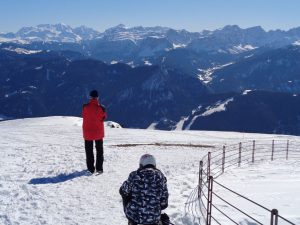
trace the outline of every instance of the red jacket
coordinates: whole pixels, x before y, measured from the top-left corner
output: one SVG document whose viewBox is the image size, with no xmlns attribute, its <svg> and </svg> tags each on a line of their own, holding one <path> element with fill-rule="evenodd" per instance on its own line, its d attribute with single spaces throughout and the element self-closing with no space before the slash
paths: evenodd
<svg viewBox="0 0 300 225">
<path fill-rule="evenodd" d="M 104 138 L 104 121 L 106 117 L 106 115 L 105 108 L 101 105 L 99 103 L 97 99 L 91 99 L 89 103 L 84 105 L 83 108 L 82 114 L 83 120 L 83 126 L 82 124 L 83 132 L 83 136 L 85 140 L 99 140 Z"/>
</svg>

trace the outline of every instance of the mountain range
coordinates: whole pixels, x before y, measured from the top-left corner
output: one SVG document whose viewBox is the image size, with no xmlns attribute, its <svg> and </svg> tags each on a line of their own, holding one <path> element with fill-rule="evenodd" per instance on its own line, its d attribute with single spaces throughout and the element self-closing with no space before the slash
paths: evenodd
<svg viewBox="0 0 300 225">
<path fill-rule="evenodd" d="M 0 105 L 0 118 L 17 118 L 56 115 L 80 115 L 82 105 L 88 98 L 88 91 L 94 88 L 100 90 L 102 103 L 106 105 L 111 119 L 116 121 L 127 127 L 166 129 L 186 129 L 229 130 L 273 133 L 300 134 L 300 112 L 298 95 L 300 91 L 300 28 L 285 30 L 265 31 L 260 26 L 244 29 L 233 24 L 214 31 L 191 32 L 163 27 L 138 27 L 128 28 L 121 24 L 101 32 L 84 26 L 75 28 L 62 24 L 51 25 L 45 24 L 34 27 L 25 27 L 14 33 L 0 33 Z"/>
<path fill-rule="evenodd" d="M 116 26 L 108 29 L 103 32 L 84 26 L 73 28 L 70 26 L 63 24 L 40 24 L 40 25 L 29 27 L 24 27 L 20 29 L 15 33 L 11 32 L 7 33 L 0 33 L 0 37 L 8 41 L 34 42 L 39 41 L 50 42 L 54 41 L 61 42 L 81 42 L 94 39 L 102 39 L 108 41 L 113 41 L 130 40 L 134 42 L 150 37 L 157 38 L 165 38 L 171 43 L 177 45 L 189 45 L 187 44 L 197 45 L 197 49 L 216 49 L 223 48 L 230 45 L 242 46 L 251 45 L 260 47 L 266 45 L 272 46 L 287 45 L 299 40 L 300 32 L 300 27 L 294 28 L 287 31 L 279 30 L 275 30 L 265 31 L 261 26 L 252 27 L 244 29 L 236 25 L 228 25 L 220 29 L 214 30 L 213 31 L 205 30 L 198 32 L 190 32 L 186 30 L 176 30 L 171 28 L 158 26 L 154 27 L 145 27 L 139 26 L 129 28 L 122 24 Z M 212 39 L 216 45 L 199 46 L 197 43 L 205 44 L 206 43 L 211 43 Z"/>
</svg>

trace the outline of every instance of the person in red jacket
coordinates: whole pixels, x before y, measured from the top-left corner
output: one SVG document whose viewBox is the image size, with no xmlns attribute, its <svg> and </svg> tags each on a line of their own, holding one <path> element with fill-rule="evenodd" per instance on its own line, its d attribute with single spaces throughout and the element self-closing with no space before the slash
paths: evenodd
<svg viewBox="0 0 300 225">
<path fill-rule="evenodd" d="M 103 149 L 104 127 L 104 121 L 106 118 L 106 111 L 104 107 L 99 103 L 98 98 L 98 91 L 94 90 L 90 92 L 90 102 L 83 105 L 82 115 L 83 119 L 83 125 L 82 123 L 83 133 L 83 137 L 85 141 L 85 146 L 86 158 L 87 168 L 91 173 L 95 173 L 95 168 L 97 173 L 103 173 L 103 159 L 104 161 L 103 153 Z M 96 166 L 94 165 L 94 161 L 93 144 L 95 140 L 96 150 L 97 154 L 96 155 Z"/>
</svg>

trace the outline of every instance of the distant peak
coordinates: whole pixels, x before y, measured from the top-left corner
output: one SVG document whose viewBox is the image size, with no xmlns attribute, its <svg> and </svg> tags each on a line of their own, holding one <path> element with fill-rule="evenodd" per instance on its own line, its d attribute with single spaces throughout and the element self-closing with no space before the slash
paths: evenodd
<svg viewBox="0 0 300 225">
<path fill-rule="evenodd" d="M 73 29 L 70 26 L 63 23 L 58 23 L 56 24 L 40 24 L 34 27 L 26 27 L 30 29 L 30 28 L 37 29 L 54 29 L 52 28 L 60 30 Z"/>
<path fill-rule="evenodd" d="M 116 26 L 112 28 L 117 28 L 126 29 L 127 27 L 123 24 L 119 24 Z"/>
<path fill-rule="evenodd" d="M 248 28 L 250 29 L 258 29 L 265 30 L 260 26 L 254 26 L 252 27 Z"/>
<path fill-rule="evenodd" d="M 115 31 L 127 29 L 127 27 L 123 24 L 119 24 L 116 26 L 112 27 L 105 30 L 105 32 L 115 32 Z"/>
<path fill-rule="evenodd" d="M 58 23 L 56 24 L 40 24 L 36 26 L 39 27 L 43 27 L 54 26 L 67 27 L 69 26 L 63 23 Z"/>
<path fill-rule="evenodd" d="M 75 26 L 74 30 L 90 31 L 92 30 L 97 31 L 92 28 L 84 25 L 80 25 L 82 26 L 76 27 Z"/>
<path fill-rule="evenodd" d="M 227 25 L 223 27 L 222 30 L 241 30 L 241 28 L 237 25 Z"/>
<path fill-rule="evenodd" d="M 67 27 L 69 26 L 64 23 L 56 23 L 58 24 L 54 24 L 54 26 L 58 26 Z"/>
<path fill-rule="evenodd" d="M 84 25 L 81 25 L 77 28 L 89 29 L 90 28 Z"/>
<path fill-rule="evenodd" d="M 265 32 L 265 30 L 260 26 L 252 26 L 254 27 L 250 27 L 245 30 L 259 31 L 261 32 L 261 31 Z"/>
<path fill-rule="evenodd" d="M 244 29 L 240 27 L 237 25 L 227 25 L 222 28 L 218 30 L 220 31 L 233 32 L 245 31 L 256 32 L 267 32 L 260 26 L 255 26 L 247 28 Z"/>
</svg>

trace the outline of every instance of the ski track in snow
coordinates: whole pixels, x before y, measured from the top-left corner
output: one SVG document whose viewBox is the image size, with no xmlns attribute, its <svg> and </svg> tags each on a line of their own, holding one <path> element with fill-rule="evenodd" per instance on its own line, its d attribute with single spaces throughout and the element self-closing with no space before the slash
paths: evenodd
<svg viewBox="0 0 300 225">
<path fill-rule="evenodd" d="M 85 155 L 81 129 L 81 119 L 74 117 L 50 117 L 46 118 L 25 119 L 0 122 L 0 224 L 8 225 L 27 224 L 79 224 L 90 225 L 94 224 L 107 225 L 126 225 L 127 221 L 124 215 L 120 196 L 118 190 L 123 181 L 127 179 L 130 172 L 137 169 L 140 156 L 145 153 L 151 153 L 156 157 L 158 166 L 168 178 L 169 200 L 169 206 L 166 211 L 175 225 L 192 224 L 192 219 L 184 214 L 184 206 L 188 196 L 197 185 L 199 160 L 209 151 L 220 149 L 222 144 L 235 143 L 244 139 L 269 140 L 273 138 L 286 140 L 288 136 L 256 134 L 245 134 L 233 132 L 179 131 L 164 131 L 129 129 L 117 129 L 106 127 L 106 137 L 104 141 L 104 174 L 97 176 L 85 176 Z M 176 144 L 201 144 L 214 146 L 217 148 L 192 148 L 176 146 Z M 174 146 L 161 146 L 145 145 L 152 143 L 161 143 L 174 144 Z M 145 144 L 132 147 L 117 147 L 118 144 Z M 289 139 L 297 139 L 297 137 L 290 136 Z"/>
</svg>

